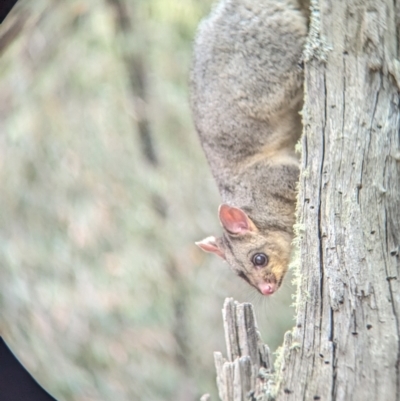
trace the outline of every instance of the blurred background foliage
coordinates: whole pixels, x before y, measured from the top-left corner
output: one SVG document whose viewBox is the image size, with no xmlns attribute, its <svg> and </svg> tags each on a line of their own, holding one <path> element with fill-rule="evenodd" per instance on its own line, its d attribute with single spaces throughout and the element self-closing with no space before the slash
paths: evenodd
<svg viewBox="0 0 400 401">
<path fill-rule="evenodd" d="M 198 250 L 193 243 L 203 237 L 220 232 L 217 216 L 219 197 L 191 122 L 187 86 L 193 36 L 199 20 L 210 11 L 211 0 L 70 0 L 61 2 L 54 0 L 19 1 L 0 28 L 0 168 L 1 190 L 0 227 L 0 333 L 41 384 L 60 400 L 144 400 L 197 400 L 204 392 L 216 393 L 212 351 L 224 349 L 221 309 L 224 297 L 232 296 L 241 301 L 253 301 L 264 340 L 274 349 L 281 343 L 283 332 L 293 324 L 290 279 L 286 280 L 285 288 L 268 300 L 263 298 L 233 275 L 221 261 Z"/>
</svg>

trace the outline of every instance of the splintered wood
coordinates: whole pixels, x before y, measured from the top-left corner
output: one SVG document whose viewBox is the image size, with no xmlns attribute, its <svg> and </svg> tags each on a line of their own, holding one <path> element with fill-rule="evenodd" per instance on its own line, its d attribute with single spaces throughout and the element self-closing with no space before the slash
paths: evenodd
<svg viewBox="0 0 400 401">
<path fill-rule="evenodd" d="M 221 401 L 232 401 L 261 400 L 265 399 L 264 395 L 268 392 L 270 384 L 270 379 L 272 375 L 272 366 L 269 348 L 261 340 L 260 334 L 258 330 L 252 305 L 248 303 L 240 304 L 235 301 L 231 298 L 225 300 L 223 311 L 223 317 L 225 336 L 227 347 L 227 358 L 223 357 L 221 352 L 215 352 L 214 356 L 217 375 L 217 383 L 219 395 Z"/>
</svg>

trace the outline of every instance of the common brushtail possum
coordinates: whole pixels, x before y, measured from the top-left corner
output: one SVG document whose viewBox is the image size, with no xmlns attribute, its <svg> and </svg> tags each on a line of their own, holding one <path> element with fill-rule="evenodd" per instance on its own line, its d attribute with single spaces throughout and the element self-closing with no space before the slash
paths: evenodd
<svg viewBox="0 0 400 401">
<path fill-rule="evenodd" d="M 289 263 L 295 218 L 296 186 L 299 175 L 299 161 L 295 151 L 295 145 L 301 135 L 302 125 L 299 113 L 303 98 L 303 81 L 302 52 L 307 32 L 306 16 L 301 4 L 294 0 L 221 0 L 208 18 L 200 24 L 194 46 L 194 54 L 190 80 L 192 113 L 202 146 L 219 189 L 223 202 L 219 208 L 219 217 L 223 230 L 222 236 L 218 238 L 212 236 L 196 243 L 204 251 L 215 253 L 226 261 L 237 274 L 264 295 L 270 295 L 280 287 Z"/>
</svg>

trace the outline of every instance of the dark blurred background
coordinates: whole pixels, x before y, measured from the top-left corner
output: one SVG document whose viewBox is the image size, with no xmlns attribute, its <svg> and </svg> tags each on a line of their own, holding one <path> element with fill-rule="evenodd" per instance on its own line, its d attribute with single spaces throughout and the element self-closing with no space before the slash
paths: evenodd
<svg viewBox="0 0 400 401">
<path fill-rule="evenodd" d="M 188 73 L 190 68 L 191 46 L 197 24 L 210 10 L 211 0 L 67 0 L 38 0 L 31 2 L 20 0 L 0 27 L 0 169 L 1 191 L 0 228 L 0 333 L 39 382 L 59 400 L 139 400 L 148 401 L 169 400 L 186 401 L 197 400 L 204 392 L 216 393 L 213 351 L 224 349 L 221 309 L 225 297 L 254 302 L 263 337 L 273 350 L 281 344 L 283 333 L 293 325 L 290 278 L 286 279 L 283 290 L 269 299 L 263 298 L 230 272 L 222 261 L 198 250 L 193 241 L 220 232 L 217 216 L 219 197 L 192 124 L 188 102 Z"/>
</svg>

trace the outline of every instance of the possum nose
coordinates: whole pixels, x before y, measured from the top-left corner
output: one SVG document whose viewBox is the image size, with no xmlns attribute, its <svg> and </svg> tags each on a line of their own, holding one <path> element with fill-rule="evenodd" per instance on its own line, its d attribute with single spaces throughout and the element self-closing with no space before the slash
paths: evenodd
<svg viewBox="0 0 400 401">
<path fill-rule="evenodd" d="M 270 295 L 274 293 L 276 289 L 276 284 L 272 283 L 261 283 L 260 285 L 259 283 L 259 288 L 260 292 L 264 295 Z"/>
</svg>

